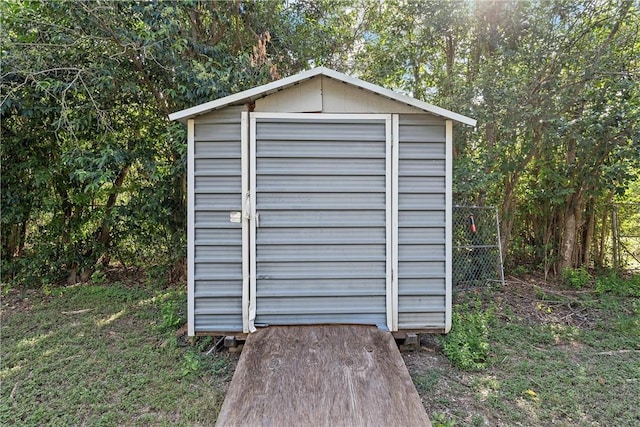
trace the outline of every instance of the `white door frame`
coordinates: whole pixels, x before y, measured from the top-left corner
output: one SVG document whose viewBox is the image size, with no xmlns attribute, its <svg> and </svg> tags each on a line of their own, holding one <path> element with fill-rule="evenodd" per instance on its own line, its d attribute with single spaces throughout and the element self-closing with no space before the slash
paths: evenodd
<svg viewBox="0 0 640 427">
<path fill-rule="evenodd" d="M 256 239 L 258 222 L 256 208 L 256 124 L 258 119 L 280 118 L 298 120 L 380 120 L 385 122 L 386 150 L 385 174 L 386 178 L 386 314 L 387 328 L 391 331 L 398 330 L 398 287 L 397 268 L 398 246 L 397 238 L 398 234 L 398 184 L 398 114 L 330 114 L 302 113 L 242 112 L 242 182 L 243 204 L 243 290 L 242 301 L 243 329 L 245 333 L 255 331 L 257 278 Z"/>
</svg>

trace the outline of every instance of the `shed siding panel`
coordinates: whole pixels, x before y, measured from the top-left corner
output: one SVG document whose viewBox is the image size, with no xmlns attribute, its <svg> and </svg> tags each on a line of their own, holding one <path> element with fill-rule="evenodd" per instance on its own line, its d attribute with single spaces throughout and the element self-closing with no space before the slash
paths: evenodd
<svg viewBox="0 0 640 427">
<path fill-rule="evenodd" d="M 423 110 L 390 99 L 331 78 L 326 76 L 321 76 L 322 80 L 322 90 L 323 112 L 328 113 L 422 113 Z"/>
<path fill-rule="evenodd" d="M 300 83 L 283 91 L 276 92 L 262 98 L 257 99 L 255 103 L 255 112 L 318 112 L 322 110 L 322 98 L 321 75 L 309 80 Z"/>
<path fill-rule="evenodd" d="M 321 162 L 322 159 L 313 159 L 297 158 L 284 160 L 284 159 L 265 158 L 261 160 L 260 171 L 260 175 L 281 175 L 286 170 L 288 175 L 293 176 L 302 176 L 307 177 L 311 175 L 315 177 L 331 176 L 335 177 L 352 176 L 371 176 L 371 171 L 382 168 L 384 171 L 385 163 L 385 159 L 342 159 L 338 158 L 324 159 L 326 162 Z M 327 160 L 331 160 L 332 167 L 329 169 L 327 166 Z"/>
<path fill-rule="evenodd" d="M 349 280 L 348 284 L 338 282 L 332 279 L 315 279 L 285 279 L 264 281 L 261 286 L 257 290 L 257 297 L 289 297 L 293 295 L 297 297 L 322 297 L 328 295 L 332 295 L 336 297 L 346 296 L 349 297 L 378 295 L 376 296 L 384 296 L 385 279 L 372 279 L 358 278 Z"/>
<path fill-rule="evenodd" d="M 445 132 L 445 121 L 428 115 L 401 115 L 399 127 L 398 232 L 398 329 L 445 328 L 445 293 L 446 289 L 445 266 L 446 243 L 445 238 L 445 161 L 446 157 Z"/>
<path fill-rule="evenodd" d="M 317 120 L 310 119 L 288 119 L 258 118 L 256 128 L 256 208 L 260 216 L 256 239 L 256 324 L 277 324 L 356 323 L 386 324 L 386 130 L 384 121 Z"/>
<path fill-rule="evenodd" d="M 404 329 L 408 330 L 415 329 L 427 329 L 431 328 L 436 329 L 443 329 L 445 324 L 445 313 L 443 308 L 441 311 L 435 312 L 426 312 L 423 310 L 416 312 L 400 312 L 399 322 L 401 323 L 400 329 Z"/>
<path fill-rule="evenodd" d="M 198 118 L 195 123 L 194 190 L 195 205 L 194 220 L 194 256 L 195 260 L 194 277 L 194 327 L 196 332 L 215 331 L 242 332 L 242 241 L 241 224 L 230 222 L 230 211 L 242 211 L 241 182 L 241 140 L 240 115 L 241 107 L 231 107 Z"/>
</svg>

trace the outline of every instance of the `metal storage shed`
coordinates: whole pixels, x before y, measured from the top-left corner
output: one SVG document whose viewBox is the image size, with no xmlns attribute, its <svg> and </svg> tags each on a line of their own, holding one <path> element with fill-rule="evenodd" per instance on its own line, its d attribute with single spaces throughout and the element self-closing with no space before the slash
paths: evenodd
<svg viewBox="0 0 640 427">
<path fill-rule="evenodd" d="M 262 325 L 325 324 L 329 323 L 372 324 L 394 331 L 447 332 L 451 324 L 451 198 L 453 121 L 475 126 L 475 120 L 326 68 L 315 69 L 169 115 L 170 119 L 187 122 L 188 132 L 188 335 L 250 332 Z"/>
</svg>

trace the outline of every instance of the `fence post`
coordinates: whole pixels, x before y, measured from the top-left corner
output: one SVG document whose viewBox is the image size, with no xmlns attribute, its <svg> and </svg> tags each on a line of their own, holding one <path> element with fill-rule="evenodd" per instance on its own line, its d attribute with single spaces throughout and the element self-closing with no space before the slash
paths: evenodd
<svg viewBox="0 0 640 427">
<path fill-rule="evenodd" d="M 494 207 L 495 213 L 496 230 L 497 236 L 497 243 L 499 254 L 499 265 L 501 284 L 503 285 L 505 284 L 504 271 L 504 259 L 501 242 L 500 226 L 499 222 L 498 213 L 498 207 Z"/>
</svg>

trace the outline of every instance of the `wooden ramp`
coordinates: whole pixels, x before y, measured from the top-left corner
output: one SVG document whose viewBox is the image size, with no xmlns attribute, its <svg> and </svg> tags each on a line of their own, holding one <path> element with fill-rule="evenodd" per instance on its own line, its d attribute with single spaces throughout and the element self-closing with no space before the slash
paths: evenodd
<svg viewBox="0 0 640 427">
<path fill-rule="evenodd" d="M 407 426 L 431 426 L 421 401 L 391 334 L 369 326 L 341 325 L 321 325 L 317 326 L 273 326 L 259 330 L 248 337 L 217 421 L 217 426 Z"/>
</svg>

